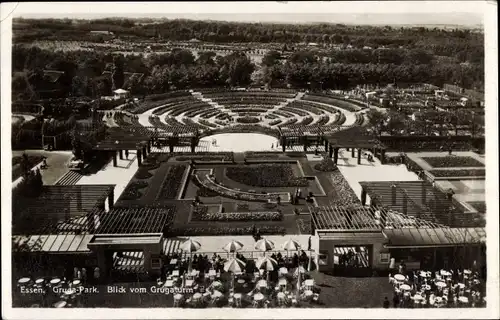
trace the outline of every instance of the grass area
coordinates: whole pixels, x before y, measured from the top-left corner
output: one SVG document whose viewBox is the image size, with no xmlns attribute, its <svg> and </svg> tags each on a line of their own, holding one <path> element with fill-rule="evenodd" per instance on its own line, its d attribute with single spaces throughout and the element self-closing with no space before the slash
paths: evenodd
<svg viewBox="0 0 500 320">
<path fill-rule="evenodd" d="M 485 175 L 485 169 L 458 169 L 456 170 L 430 170 L 429 172 L 436 177 L 484 177 Z"/>
<path fill-rule="evenodd" d="M 426 161 L 430 165 L 435 168 L 442 168 L 465 167 L 484 167 L 483 163 L 471 157 L 467 156 L 446 156 L 442 157 L 422 157 L 422 160 Z"/>
</svg>

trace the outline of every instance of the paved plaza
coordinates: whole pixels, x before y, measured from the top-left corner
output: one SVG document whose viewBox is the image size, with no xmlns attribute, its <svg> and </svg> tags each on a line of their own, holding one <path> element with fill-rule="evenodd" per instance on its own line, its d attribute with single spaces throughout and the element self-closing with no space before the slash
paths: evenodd
<svg viewBox="0 0 500 320">
<path fill-rule="evenodd" d="M 114 191 L 114 200 L 117 201 L 127 185 L 138 169 L 137 162 L 136 151 L 129 151 L 129 159 L 120 159 L 117 156 L 117 165 L 115 168 L 111 160 L 105 167 L 95 174 L 84 176 L 77 182 L 77 185 L 106 184 L 116 184 Z"/>
<path fill-rule="evenodd" d="M 408 171 L 405 165 L 382 165 L 378 159 L 374 157 L 374 162 L 369 162 L 366 155 L 362 155 L 361 164 L 357 165 L 357 150 L 356 153 L 356 157 L 351 157 L 351 151 L 347 151 L 344 149 L 340 149 L 339 154 L 338 167 L 350 186 L 359 198 L 361 197 L 361 189 L 360 181 L 419 181 L 418 176 L 412 172 Z M 366 154 L 370 154 L 369 152 L 365 152 Z"/>
</svg>

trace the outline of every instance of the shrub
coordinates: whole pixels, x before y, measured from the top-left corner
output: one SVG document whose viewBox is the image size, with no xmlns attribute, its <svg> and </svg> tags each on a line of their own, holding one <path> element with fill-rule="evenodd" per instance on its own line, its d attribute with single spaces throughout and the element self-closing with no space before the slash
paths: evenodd
<svg viewBox="0 0 500 320">
<path fill-rule="evenodd" d="M 321 162 L 316 164 L 314 167 L 314 169 L 322 172 L 330 172 L 338 170 L 338 168 L 331 158 L 327 157 L 325 157 Z"/>
<path fill-rule="evenodd" d="M 148 170 L 147 168 L 140 168 L 137 172 L 134 177 L 137 179 L 142 179 L 140 180 L 147 179 L 148 179 L 153 176 Z"/>
</svg>

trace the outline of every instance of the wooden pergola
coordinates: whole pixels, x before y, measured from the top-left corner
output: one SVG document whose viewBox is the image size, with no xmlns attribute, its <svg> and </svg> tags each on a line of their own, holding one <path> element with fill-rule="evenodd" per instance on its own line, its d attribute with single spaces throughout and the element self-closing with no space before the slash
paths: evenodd
<svg viewBox="0 0 500 320">
<path fill-rule="evenodd" d="M 325 150 L 329 150 L 329 158 L 333 156 L 335 165 L 336 163 L 337 165 L 339 149 L 341 148 L 352 149 L 351 156 L 355 158 L 355 149 L 358 149 L 358 164 L 361 164 L 361 159 L 362 149 L 371 150 L 375 156 L 379 150 L 381 153 L 381 161 L 383 164 L 385 157 L 385 153 L 386 147 L 377 139 L 374 136 L 371 132 L 364 127 L 356 126 L 351 126 L 346 129 L 337 131 L 329 134 L 325 137 Z"/>
<path fill-rule="evenodd" d="M 100 224 L 95 233 L 98 234 L 131 234 L 154 233 L 163 233 L 165 227 L 171 223 L 175 213 L 175 207 L 154 207 L 147 206 L 143 207 L 117 207 L 106 213 L 102 213 L 99 218 Z"/>
<path fill-rule="evenodd" d="M 452 227 L 484 227 L 485 223 L 484 216 L 479 213 L 466 211 L 464 207 L 458 203 L 453 199 L 452 194 L 448 194 L 434 187 L 427 181 L 379 181 L 375 182 L 360 182 L 362 189 L 361 197 L 362 203 L 365 203 L 367 194 L 371 199 L 371 203 L 374 207 L 390 209 L 399 211 L 403 213 Z"/>
<path fill-rule="evenodd" d="M 319 144 L 324 142 L 324 132 L 322 126 L 311 125 L 307 125 L 294 124 L 278 127 L 280 138 L 281 145 L 284 153 L 286 151 L 286 147 L 294 140 L 301 140 L 304 148 L 304 152 L 307 152 L 307 149 L 310 142 Z"/>
<path fill-rule="evenodd" d="M 316 230 L 355 231 L 371 231 L 373 232 L 380 231 L 385 228 L 397 229 L 404 228 L 439 228 L 444 226 L 440 224 L 402 214 L 393 210 L 387 210 L 383 208 L 368 207 L 357 205 L 359 206 L 347 206 L 343 207 L 335 206 L 309 207 L 313 224 Z"/>
<path fill-rule="evenodd" d="M 61 232 L 79 232 L 82 230 L 76 224 L 72 223 L 65 228 L 61 221 L 69 221 L 74 218 L 84 217 L 95 210 L 104 210 L 105 202 L 107 198 L 111 209 L 113 207 L 114 199 L 114 185 L 52 185 L 48 186 L 43 186 L 41 194 L 35 198 L 19 197 L 13 198 L 13 234 L 23 235 L 34 234 L 53 234 Z"/>
</svg>

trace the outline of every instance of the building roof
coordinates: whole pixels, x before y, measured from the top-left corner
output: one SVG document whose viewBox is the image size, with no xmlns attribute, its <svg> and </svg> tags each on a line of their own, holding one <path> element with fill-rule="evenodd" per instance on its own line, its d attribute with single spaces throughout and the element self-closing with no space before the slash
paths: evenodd
<svg viewBox="0 0 500 320">
<path fill-rule="evenodd" d="M 48 186 L 43 186 L 41 194 L 35 198 L 21 197 L 13 197 L 13 234 L 21 235 L 44 234 L 52 234 L 60 231 L 60 225 L 61 221 L 68 220 L 77 216 L 83 216 L 92 211 L 100 205 L 103 205 L 105 200 L 114 189 L 115 185 L 52 185 Z"/>
<path fill-rule="evenodd" d="M 407 229 L 388 229 L 382 230 L 384 234 L 390 242 L 385 246 L 389 248 L 394 247 L 432 247 L 455 246 L 471 244 L 481 244 L 486 242 L 486 234 L 484 228 L 417 228 L 409 228 Z"/>
<path fill-rule="evenodd" d="M 124 89 L 120 88 L 113 91 L 115 94 L 124 94 L 130 92 Z"/>
</svg>

